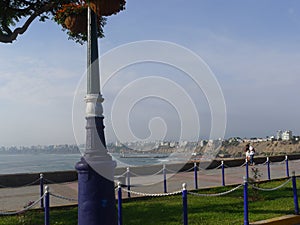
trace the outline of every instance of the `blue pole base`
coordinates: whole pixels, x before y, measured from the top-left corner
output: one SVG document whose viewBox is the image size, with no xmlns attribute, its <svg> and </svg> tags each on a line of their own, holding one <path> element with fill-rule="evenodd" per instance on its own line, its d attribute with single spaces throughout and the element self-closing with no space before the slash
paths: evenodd
<svg viewBox="0 0 300 225">
<path fill-rule="evenodd" d="M 113 174 L 115 167 L 115 161 L 110 161 L 97 162 L 97 171 L 101 170 L 101 168 L 105 171 L 111 171 L 111 179 L 108 179 L 107 174 L 105 177 L 96 172 L 86 161 L 82 156 L 80 163 L 79 161 L 75 167 L 78 173 L 78 225 L 117 225 L 116 205 L 115 194 L 115 189 L 114 185 Z"/>
</svg>

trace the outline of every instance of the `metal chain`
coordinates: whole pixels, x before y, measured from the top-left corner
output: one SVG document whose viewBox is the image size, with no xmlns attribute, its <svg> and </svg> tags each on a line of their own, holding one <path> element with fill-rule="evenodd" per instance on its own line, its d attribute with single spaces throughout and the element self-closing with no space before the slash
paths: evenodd
<svg viewBox="0 0 300 225">
<path fill-rule="evenodd" d="M 44 178 L 43 178 L 45 182 L 46 180 L 47 184 L 63 185 L 70 184 L 74 183 L 76 181 L 63 182 L 59 183 L 61 182 L 57 182 Z"/>
<path fill-rule="evenodd" d="M 138 192 L 130 190 L 129 190 L 122 188 L 123 191 L 133 194 L 144 196 L 157 197 L 168 196 L 180 194 L 183 191 L 178 191 L 170 193 L 146 193 Z"/>
<path fill-rule="evenodd" d="M 20 186 L 14 187 L 2 185 L 0 185 L 1 188 L 14 188 L 25 187 L 30 186 L 36 183 L 41 179 L 39 178 L 34 181 L 30 183 Z"/>
<path fill-rule="evenodd" d="M 62 199 L 70 201 L 73 201 L 77 202 L 79 200 L 77 199 L 70 198 L 63 196 L 51 193 L 49 193 L 51 196 Z"/>
<path fill-rule="evenodd" d="M 279 164 L 284 164 L 286 160 L 285 158 L 283 161 L 279 162 Z"/>
<path fill-rule="evenodd" d="M 277 190 L 283 187 L 288 184 L 291 180 L 291 178 L 285 182 L 277 187 L 268 189 L 256 187 L 255 185 L 251 184 L 249 184 L 251 187 L 257 190 L 264 191 L 272 191 Z"/>
<path fill-rule="evenodd" d="M 212 170 L 216 170 L 220 168 L 221 168 L 222 164 L 217 167 Z"/>
<path fill-rule="evenodd" d="M 267 161 L 265 161 L 265 162 L 260 165 L 266 165 L 267 163 Z M 271 163 L 271 162 L 270 161 L 270 163 Z"/>
<path fill-rule="evenodd" d="M 189 169 L 182 171 L 176 171 L 166 168 L 166 171 L 168 171 L 172 173 L 176 173 L 189 172 L 194 170 L 194 166 Z M 199 169 L 200 169 L 200 168 L 199 167 Z"/>
<path fill-rule="evenodd" d="M 198 197 L 213 197 L 225 195 L 230 193 L 238 189 L 243 186 L 241 183 L 240 185 L 228 191 L 219 193 L 209 194 L 203 194 L 191 192 L 188 191 L 187 193 Z"/>
<path fill-rule="evenodd" d="M 165 170 L 171 173 L 178 173 L 178 171 L 176 171 L 166 168 Z"/>
<path fill-rule="evenodd" d="M 117 176 L 123 176 L 127 174 L 127 172 L 126 170 L 123 174 L 119 175 L 114 175 Z"/>
<path fill-rule="evenodd" d="M 137 174 L 131 171 L 129 171 L 129 173 L 137 177 L 142 176 L 152 176 L 157 175 L 163 171 L 163 169 L 160 169 L 159 171 L 153 174 L 147 175 L 145 175 Z"/>
<path fill-rule="evenodd" d="M 161 173 L 161 171 L 162 173 L 164 169 L 163 168 L 154 174 L 152 175 L 157 175 Z"/>
<path fill-rule="evenodd" d="M 200 167 L 200 164 L 198 167 L 199 171 L 203 170 L 207 170 L 205 169 Z"/>
<path fill-rule="evenodd" d="M 245 162 L 239 167 L 242 167 L 246 165 L 246 162 Z"/>
<path fill-rule="evenodd" d="M 13 212 L 0 212 L 0 215 L 14 215 L 22 213 L 29 210 L 30 209 L 36 205 L 45 197 L 46 193 L 45 192 L 43 196 L 42 196 L 37 200 L 28 206 L 21 210 Z"/>
<path fill-rule="evenodd" d="M 189 172 L 194 170 L 194 165 L 193 167 L 184 171 L 178 171 L 181 172 Z"/>
</svg>

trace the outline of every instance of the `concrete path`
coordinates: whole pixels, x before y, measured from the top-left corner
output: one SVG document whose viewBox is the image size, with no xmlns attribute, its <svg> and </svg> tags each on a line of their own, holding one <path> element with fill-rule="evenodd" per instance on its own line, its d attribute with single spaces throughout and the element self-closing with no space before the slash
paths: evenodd
<svg viewBox="0 0 300 225">
<path fill-rule="evenodd" d="M 14 188 L 0 188 L 0 212 L 13 211 L 21 210 L 29 203 L 38 200 L 40 195 L 39 192 L 40 188 L 38 184 L 37 185 L 22 187 Z M 147 194 L 164 193 L 163 174 L 159 174 L 150 176 L 132 176 L 130 180 L 131 186 L 132 184 L 131 190 Z M 51 193 L 67 199 L 63 199 L 51 196 L 50 201 L 51 206 L 67 205 L 78 203 L 75 201 L 71 201 L 71 199 L 77 199 L 77 182 L 69 182 L 71 183 L 52 184 L 48 184 Z M 182 183 L 186 183 L 189 190 L 195 189 L 194 172 L 191 168 L 190 172 L 170 173 L 167 174 L 167 192 L 169 193 L 182 190 Z M 198 188 L 203 188 L 207 187 L 220 186 L 222 185 L 222 180 L 221 169 L 214 169 L 210 170 L 202 170 L 198 171 Z M 245 166 L 240 167 L 226 168 L 225 171 L 225 185 L 234 184 L 241 184 L 246 173 Z M 285 161 L 281 163 L 271 163 L 271 179 L 286 177 L 286 166 Z M 289 175 L 292 176 L 292 171 L 296 171 L 296 175 L 300 175 L 300 163 L 299 159 L 294 161 L 289 161 Z M 261 180 L 268 180 L 267 168 L 266 164 L 254 165 L 262 174 Z M 251 170 L 254 166 L 249 166 L 249 177 L 252 177 Z M 123 191 L 123 198 L 127 198 L 127 192 Z M 33 207 L 36 208 L 40 207 L 40 203 Z M 131 193 L 131 197 L 138 196 Z"/>
</svg>

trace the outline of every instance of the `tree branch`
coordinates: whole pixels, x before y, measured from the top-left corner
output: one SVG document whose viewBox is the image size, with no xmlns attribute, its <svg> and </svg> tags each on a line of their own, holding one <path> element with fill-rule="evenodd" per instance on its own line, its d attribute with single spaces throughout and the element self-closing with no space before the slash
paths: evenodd
<svg viewBox="0 0 300 225">
<path fill-rule="evenodd" d="M 25 22 L 23 26 L 17 28 L 13 31 L 10 30 L 9 27 L 2 24 L 3 28 L 7 33 L 6 34 L 2 33 L 0 33 L 0 42 L 7 43 L 12 43 L 15 39 L 16 41 L 17 36 L 24 33 L 28 28 L 30 25 L 36 18 L 37 17 L 46 12 L 47 12 L 52 9 L 55 4 L 52 2 L 46 4 L 40 8 L 38 9 L 31 15 L 29 17 Z"/>
</svg>

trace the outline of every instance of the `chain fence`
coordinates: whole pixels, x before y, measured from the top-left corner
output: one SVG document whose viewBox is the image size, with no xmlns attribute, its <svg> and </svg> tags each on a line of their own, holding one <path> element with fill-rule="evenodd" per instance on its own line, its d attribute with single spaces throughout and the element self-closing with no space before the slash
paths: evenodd
<svg viewBox="0 0 300 225">
<path fill-rule="evenodd" d="M 181 193 L 181 189 L 180 191 L 177 191 L 169 193 L 148 193 L 140 192 L 129 190 L 122 188 L 121 187 L 122 191 L 133 194 L 141 196 L 156 197 L 161 197 L 166 196 L 177 195 Z"/>
<path fill-rule="evenodd" d="M 274 188 L 268 188 L 270 189 L 265 188 L 261 188 L 257 186 L 256 187 L 253 183 L 249 183 L 249 187 L 250 186 L 254 189 L 261 191 L 274 191 L 279 189 L 285 186 L 290 182 L 291 182 L 292 179 L 291 178 L 289 179 L 282 184 Z"/>
<path fill-rule="evenodd" d="M 37 179 L 29 183 L 19 186 L 11 186 L 1 185 L 0 183 L 0 187 L 3 188 L 14 188 L 25 187 L 30 186 L 36 184 L 38 184 L 40 180 L 40 178 Z"/>
<path fill-rule="evenodd" d="M 226 195 L 235 191 L 244 185 L 241 184 L 236 187 L 230 190 L 224 192 L 218 193 L 207 194 L 197 193 L 189 191 L 186 193 L 193 195 L 193 196 L 202 197 L 213 197 Z"/>
<path fill-rule="evenodd" d="M 23 213 L 29 210 L 38 204 L 45 196 L 45 194 L 38 199 L 22 209 L 17 211 L 0 211 L 0 215 L 15 215 Z"/>
<path fill-rule="evenodd" d="M 61 195 L 55 194 L 50 192 L 49 194 L 54 197 L 56 198 L 65 200 L 73 202 L 78 202 L 78 199 L 70 198 L 71 197 L 66 197 Z"/>
<path fill-rule="evenodd" d="M 234 192 L 243 187 L 244 189 L 244 223 L 249 225 L 248 216 L 248 186 L 259 191 L 275 191 L 286 186 L 292 181 L 295 210 L 295 214 L 299 214 L 299 210 L 297 193 L 296 182 L 296 178 L 294 172 L 292 178 L 289 178 L 288 167 L 288 156 L 281 162 L 276 162 L 278 165 L 286 163 L 286 172 L 288 179 L 276 187 L 270 188 L 261 188 L 255 183 L 250 182 L 246 179 L 243 184 L 240 184 L 227 191 L 216 193 L 198 193 L 194 191 L 187 191 L 185 183 L 182 190 L 167 192 L 166 183 L 167 172 L 184 175 L 189 172 L 194 171 L 195 183 L 197 179 L 197 171 L 216 171 L 222 168 L 222 174 L 224 178 L 224 168 L 229 168 L 222 160 L 221 164 L 214 168 L 209 170 L 200 168 L 200 162 L 197 167 L 196 163 L 191 168 L 181 171 L 176 171 L 166 167 L 166 165 L 155 173 L 147 175 L 139 174 L 132 171 L 131 172 L 129 167 L 122 175 L 115 175 L 126 179 L 127 177 L 127 185 L 119 183 L 115 191 L 118 191 L 118 201 L 122 202 L 122 192 L 127 193 L 130 198 L 130 194 L 138 196 L 153 197 L 162 197 L 182 194 L 182 200 L 184 220 L 184 224 L 187 224 L 187 195 L 190 195 L 194 197 L 215 197 L 227 195 Z M 9 216 L 24 213 L 36 206 L 40 201 L 43 206 L 43 200 L 45 200 L 46 204 L 44 208 L 45 210 L 45 222 L 46 220 L 46 216 L 49 222 L 49 213 L 50 207 L 49 200 L 49 196 L 55 198 L 77 203 L 78 199 L 68 197 L 50 192 L 46 185 L 46 191 L 44 194 L 42 190 L 44 183 L 57 184 L 55 181 L 45 178 L 41 174 L 40 178 L 19 187 L 31 186 L 40 182 L 40 196 L 37 200 L 26 205 L 23 209 L 16 211 L 10 211 L 0 210 L 0 216 Z M 130 187 L 137 187 L 137 185 L 130 185 L 130 176 L 137 177 L 145 177 L 154 176 L 159 175 L 164 174 L 164 183 L 165 193 L 152 193 L 142 192 L 134 190 L 130 190 Z M 144 182 L 138 186 L 151 186 L 158 183 L 156 182 L 147 184 Z M 258 165 L 262 166 L 267 164 L 269 168 L 270 162 L 267 157 L 267 161 Z M 246 160 L 240 167 L 246 166 L 248 173 L 248 163 Z M 1 184 L 0 187 L 7 188 L 11 188 Z M 180 176 L 178 180 L 182 180 Z M 223 182 L 223 186 L 225 186 L 224 181 Z M 121 203 L 117 206 L 120 207 Z M 117 209 L 121 212 L 120 208 Z M 194 189 L 198 191 L 198 188 Z"/>
</svg>

